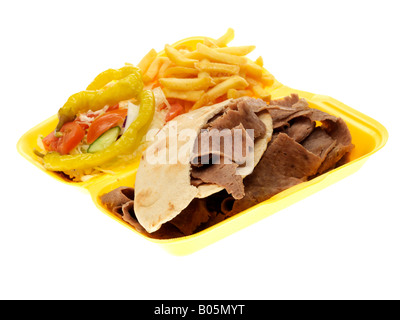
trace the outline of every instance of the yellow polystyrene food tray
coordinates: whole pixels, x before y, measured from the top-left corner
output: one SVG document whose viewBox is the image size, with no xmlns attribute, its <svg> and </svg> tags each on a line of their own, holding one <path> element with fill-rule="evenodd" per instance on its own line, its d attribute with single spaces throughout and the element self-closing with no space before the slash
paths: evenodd
<svg viewBox="0 0 400 320">
<path fill-rule="evenodd" d="M 308 101 L 311 108 L 316 108 L 341 118 L 347 123 L 352 136 L 355 147 L 351 154 L 349 162 L 342 166 L 317 177 L 313 179 L 290 188 L 261 203 L 211 227 L 192 235 L 180 238 L 164 240 L 152 239 L 138 232 L 130 225 L 107 210 L 102 204 L 99 197 L 104 194 L 120 186 L 134 186 L 135 178 L 139 162 L 134 161 L 118 171 L 114 175 L 104 174 L 85 182 L 68 182 L 57 174 L 44 169 L 38 157 L 33 153 L 33 149 L 37 147 L 37 139 L 39 135 L 46 135 L 54 129 L 57 123 L 56 115 L 39 124 L 24 134 L 18 142 L 17 147 L 20 154 L 45 172 L 61 182 L 79 187 L 89 192 L 95 205 L 106 214 L 132 230 L 136 234 L 149 240 L 159 245 L 169 252 L 176 255 L 184 255 L 192 253 L 213 243 L 282 209 L 332 184 L 357 171 L 371 155 L 383 147 L 388 139 L 388 133 L 384 126 L 375 120 L 330 97 L 293 89 L 283 85 L 275 80 L 272 86 L 265 88 L 270 92 L 273 99 L 280 98 L 295 93 Z M 173 46 L 183 45 L 194 48 L 197 42 L 203 41 L 204 37 L 194 37 L 177 42 Z M 164 51 L 159 53 L 164 56 Z"/>
</svg>

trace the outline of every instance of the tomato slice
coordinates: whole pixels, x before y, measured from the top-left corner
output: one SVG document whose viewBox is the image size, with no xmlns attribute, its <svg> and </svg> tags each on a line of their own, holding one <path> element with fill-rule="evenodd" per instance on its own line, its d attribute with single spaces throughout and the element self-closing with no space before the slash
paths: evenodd
<svg viewBox="0 0 400 320">
<path fill-rule="evenodd" d="M 54 131 L 52 131 L 52 132 L 42 139 L 42 142 L 46 151 L 57 151 L 57 147 L 59 138 L 58 138 L 54 135 Z"/>
<path fill-rule="evenodd" d="M 44 146 L 47 151 L 54 151 L 58 152 L 63 155 L 67 154 L 73 149 L 81 142 L 85 135 L 85 131 L 80 125 L 75 122 L 69 122 L 64 124 L 60 130 L 60 137 L 56 137 L 54 132 L 51 133 L 46 137 L 42 140 Z"/>
<path fill-rule="evenodd" d="M 127 115 L 128 109 L 124 109 L 126 108 L 122 109 L 119 109 L 107 111 L 106 113 L 114 113 L 119 115 L 125 118 Z"/>
<path fill-rule="evenodd" d="M 88 130 L 87 137 L 87 143 L 90 144 L 92 143 L 105 132 L 114 127 L 118 125 L 122 125 L 124 120 L 127 115 L 127 109 L 117 109 L 105 113 L 99 116 L 93 121 Z"/>
<path fill-rule="evenodd" d="M 169 105 L 171 106 L 171 107 L 169 111 L 166 116 L 166 120 L 167 122 L 173 119 L 177 116 L 184 113 L 184 108 L 180 103 L 176 102 L 173 103 Z"/>
<path fill-rule="evenodd" d="M 111 106 L 106 110 L 108 111 L 117 110 L 119 108 L 119 104 L 114 104 L 116 105 Z"/>
</svg>

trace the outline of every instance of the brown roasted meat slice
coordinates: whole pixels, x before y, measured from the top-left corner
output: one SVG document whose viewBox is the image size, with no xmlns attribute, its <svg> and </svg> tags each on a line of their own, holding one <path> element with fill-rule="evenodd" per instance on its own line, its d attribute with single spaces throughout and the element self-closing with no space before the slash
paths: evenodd
<svg viewBox="0 0 400 320">
<path fill-rule="evenodd" d="M 192 184 L 197 186 L 202 183 L 214 184 L 224 188 L 236 199 L 241 199 L 244 195 L 244 187 L 242 177 L 236 173 L 236 169 L 246 161 L 246 156 L 249 156 L 251 152 L 254 152 L 254 139 L 264 136 L 266 133 L 266 125 L 258 118 L 257 112 L 265 112 L 267 105 L 262 99 L 245 98 L 234 100 L 223 113 L 211 119 L 206 128 L 201 131 L 197 138 L 191 159 L 192 167 Z M 232 142 L 227 144 L 233 149 L 226 150 L 225 142 L 228 138 Z M 251 136 L 246 130 L 253 130 Z M 219 139 L 221 137 L 215 148 L 215 141 Z"/>
<path fill-rule="evenodd" d="M 225 161 L 234 162 L 240 165 L 245 162 L 246 158 L 254 148 L 254 141 L 245 129 L 242 124 L 241 124 L 231 129 L 225 129 L 219 130 L 215 129 L 207 130 L 202 130 L 196 139 L 191 158 L 191 164 L 196 167 L 201 167 L 202 165 L 206 165 L 214 163 L 220 163 L 223 157 Z"/>
<path fill-rule="evenodd" d="M 274 128 L 275 132 L 284 132 L 301 144 L 308 150 L 319 156 L 322 160 L 321 165 L 317 172 L 321 174 L 335 167 L 339 163 L 342 158 L 346 158 L 347 154 L 354 148 L 350 132 L 344 120 L 335 116 L 314 108 L 309 108 L 307 101 L 299 98 L 296 93 L 282 99 L 272 100 L 268 108 L 273 120 Z M 322 126 L 316 126 L 316 122 L 320 122 Z"/>
<path fill-rule="evenodd" d="M 236 199 L 243 198 L 244 194 L 244 189 L 243 180 L 240 175 L 236 174 L 236 170 L 239 166 L 235 163 L 224 163 L 224 159 L 220 159 L 223 161 L 218 164 L 212 164 L 203 166 L 198 168 L 193 166 L 192 171 L 192 178 L 201 180 L 204 183 L 210 183 L 218 185 L 223 187 Z"/>
<path fill-rule="evenodd" d="M 101 198 L 102 203 L 111 211 L 117 214 L 121 215 L 123 214 L 122 210 L 122 206 L 131 201 L 133 201 L 134 197 L 134 189 L 130 187 L 126 187 L 122 186 L 115 189 L 108 193 L 104 194 Z"/>
<path fill-rule="evenodd" d="M 271 115 L 273 122 L 273 128 L 276 129 L 289 126 L 289 122 L 293 119 L 310 114 L 310 109 L 306 100 L 304 99 L 300 99 L 297 94 L 291 94 L 293 95 L 277 100 L 272 100 L 267 108 Z"/>
<path fill-rule="evenodd" d="M 233 102 L 226 110 L 223 114 L 219 116 L 215 119 L 210 122 L 208 127 L 210 130 L 213 129 L 221 130 L 226 129 L 231 129 L 236 127 L 242 124 L 245 129 L 254 129 L 254 137 L 255 139 L 266 134 L 266 127 L 264 123 L 258 118 L 257 113 L 267 109 L 267 105 L 263 100 L 259 99 L 249 98 L 244 99 L 238 99 Z"/>
<path fill-rule="evenodd" d="M 256 204 L 268 199 L 278 193 L 288 188 L 307 180 L 308 177 L 314 175 L 317 171 L 321 164 L 321 158 L 310 152 L 301 145 L 284 133 L 280 133 L 272 142 L 267 149 L 262 158 L 251 175 L 244 179 L 245 190 L 245 194 L 244 198 L 234 202 L 232 210 L 235 213 L 242 211 Z"/>
<path fill-rule="evenodd" d="M 323 162 L 318 170 L 318 174 L 324 173 L 336 167 L 337 163 L 349 153 L 354 147 L 352 140 L 351 134 L 346 124 L 343 119 L 328 115 L 318 110 L 318 120 L 322 122 L 321 126 L 316 128 L 310 136 L 302 143 L 305 148 L 320 156 Z"/>
<path fill-rule="evenodd" d="M 307 150 L 320 157 L 322 162 L 324 161 L 328 153 L 333 149 L 337 142 L 326 132 L 326 130 L 321 127 L 317 127 L 302 143 L 302 144 Z"/>
<path fill-rule="evenodd" d="M 284 132 L 289 136 L 293 138 L 296 142 L 301 142 L 308 137 L 313 130 L 314 130 L 316 123 L 308 117 L 301 116 L 297 118 L 296 118 L 290 126 L 283 131 Z"/>
<path fill-rule="evenodd" d="M 149 233 L 141 226 L 136 217 L 134 211 L 134 189 L 130 187 L 122 186 L 102 195 L 100 199 L 104 206 L 113 213 L 129 224 L 134 227 L 135 230 L 151 238 L 164 239 L 182 237 L 184 234 L 171 223 L 167 223 L 163 225 L 160 229 L 153 233 Z"/>
<path fill-rule="evenodd" d="M 183 210 L 180 214 L 169 222 L 176 227 L 185 235 L 189 235 L 194 233 L 198 227 L 207 222 L 212 214 L 208 208 L 207 208 L 205 199 L 193 199 L 189 206 Z"/>
</svg>

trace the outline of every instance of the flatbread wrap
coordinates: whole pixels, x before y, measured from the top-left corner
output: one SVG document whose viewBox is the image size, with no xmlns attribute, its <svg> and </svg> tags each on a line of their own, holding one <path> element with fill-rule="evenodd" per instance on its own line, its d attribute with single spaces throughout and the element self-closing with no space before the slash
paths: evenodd
<svg viewBox="0 0 400 320">
<path fill-rule="evenodd" d="M 142 156 L 136 177 L 134 210 L 139 223 L 150 233 L 159 229 L 161 225 L 173 219 L 180 213 L 196 198 L 203 198 L 225 189 L 236 198 L 244 197 L 243 177 L 252 171 L 266 149 L 272 134 L 272 119 L 267 109 L 267 105 L 262 99 L 246 98 L 238 99 L 230 99 L 206 108 L 201 108 L 180 116 L 166 124 L 156 136 L 156 141 L 148 147 Z M 254 158 L 247 174 L 235 173 L 240 166 L 243 154 L 237 155 L 234 150 L 230 154 L 224 144 L 219 150 L 214 150 L 212 146 L 205 148 L 209 152 L 203 155 L 198 147 L 208 144 L 212 135 L 223 130 L 228 134 L 233 131 L 243 132 L 242 140 L 250 141 L 246 130 L 254 133 L 254 144 L 252 139 L 247 145 L 248 156 Z M 154 161 L 156 154 L 166 156 L 162 159 L 167 161 Z M 199 158 L 210 160 L 205 166 L 200 163 Z M 230 159 L 226 159 L 228 152 Z"/>
</svg>

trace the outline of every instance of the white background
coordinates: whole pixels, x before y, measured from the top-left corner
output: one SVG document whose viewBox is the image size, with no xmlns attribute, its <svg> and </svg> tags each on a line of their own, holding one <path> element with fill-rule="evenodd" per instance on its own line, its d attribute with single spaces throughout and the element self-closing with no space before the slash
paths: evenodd
<svg viewBox="0 0 400 320">
<path fill-rule="evenodd" d="M 400 299 L 399 121 L 400 115 L 399 82 L 400 68 L 398 1 L 160 1 L 38 1 L 3 1 L 0 6 L 1 48 L 0 54 L 1 126 L 1 167 L 0 260 L 0 298 L 5 299 Z M 235 30 L 236 36 L 231 45 L 255 44 L 257 48 L 252 57 L 263 56 L 265 66 L 281 82 L 293 88 L 331 96 L 381 122 L 388 129 L 390 136 L 386 146 L 371 157 L 360 171 L 328 188 L 210 246 L 189 256 L 177 257 L 169 254 L 155 244 L 145 241 L 99 211 L 87 195 L 46 175 L 19 155 L 16 149 L 17 140 L 27 130 L 56 113 L 70 95 L 83 89 L 100 72 L 109 68 L 119 68 L 126 62 L 137 63 L 151 47 L 161 51 L 165 45 L 190 36 L 203 35 L 218 38 L 229 26 Z"/>
</svg>

